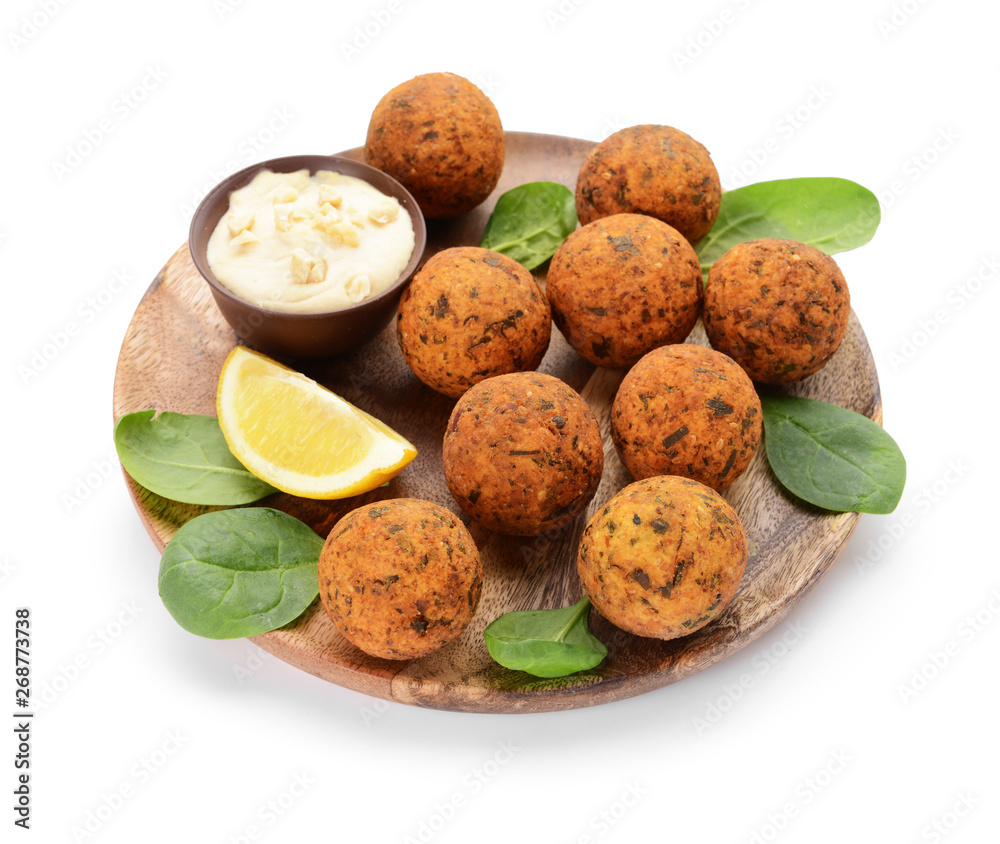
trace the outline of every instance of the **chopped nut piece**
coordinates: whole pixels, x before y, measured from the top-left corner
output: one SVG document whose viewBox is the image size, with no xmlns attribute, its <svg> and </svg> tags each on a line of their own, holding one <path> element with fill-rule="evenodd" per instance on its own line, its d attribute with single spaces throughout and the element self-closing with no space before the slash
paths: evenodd
<svg viewBox="0 0 1000 844">
<path fill-rule="evenodd" d="M 367 297 L 371 291 L 371 286 L 369 277 L 364 274 L 359 274 L 354 276 L 346 282 L 345 289 L 351 301 L 356 303 L 361 301 Z"/>
<path fill-rule="evenodd" d="M 299 284 L 310 283 L 310 276 L 317 262 L 315 258 L 303 248 L 297 248 L 293 250 L 291 259 L 293 283 Z M 325 266 L 323 273 L 325 278 Z"/>
<path fill-rule="evenodd" d="M 312 218 L 312 226 L 323 231 L 332 236 L 336 236 L 335 227 L 342 221 L 342 216 L 339 211 L 327 202 Z"/>
<path fill-rule="evenodd" d="M 329 233 L 341 240 L 344 244 L 356 247 L 360 244 L 360 236 L 354 225 L 350 222 L 342 220 L 333 225 Z"/>
<path fill-rule="evenodd" d="M 230 235 L 234 237 L 251 228 L 255 220 L 255 215 L 253 211 L 231 212 L 227 218 L 227 223 Z"/>
<path fill-rule="evenodd" d="M 399 202 L 393 198 L 388 199 L 374 204 L 370 209 L 368 215 L 371 220 L 377 224 L 384 225 L 395 220 L 399 212 Z"/>
<path fill-rule="evenodd" d="M 274 206 L 274 218 L 275 228 L 279 231 L 286 232 L 290 229 L 292 222 L 290 218 L 293 207 L 291 204 L 280 204 Z"/>
<path fill-rule="evenodd" d="M 248 230 L 244 230 L 230 241 L 231 243 L 239 245 L 244 245 L 259 242 L 259 238 L 252 232 Z"/>
<path fill-rule="evenodd" d="M 285 186 L 275 190 L 272 194 L 272 203 L 275 204 L 293 202 L 298 199 L 299 194 L 297 189 L 291 186 Z"/>
<path fill-rule="evenodd" d="M 310 284 L 322 282 L 326 279 L 327 266 L 326 261 L 321 258 L 316 260 L 305 282 Z"/>
<path fill-rule="evenodd" d="M 352 224 L 360 228 L 365 226 L 364 215 L 353 206 L 346 209 L 346 215 Z"/>
<path fill-rule="evenodd" d="M 336 187 L 326 184 L 320 184 L 318 190 L 319 202 L 321 206 L 327 203 L 339 208 L 342 202 L 342 194 Z"/>
</svg>

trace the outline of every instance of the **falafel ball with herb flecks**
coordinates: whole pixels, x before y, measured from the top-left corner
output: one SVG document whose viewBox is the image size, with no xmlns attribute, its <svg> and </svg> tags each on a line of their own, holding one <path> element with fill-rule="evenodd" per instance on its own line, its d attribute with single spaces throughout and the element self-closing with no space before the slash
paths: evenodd
<svg viewBox="0 0 1000 844">
<path fill-rule="evenodd" d="M 445 507 L 419 499 L 391 499 L 368 504 L 347 513 L 335 525 L 324 543 L 319 562 L 319 591 L 322 604 L 339 631 L 356 646 L 370 655 L 387 659 L 411 659 L 431 653 L 459 636 L 475 613 L 482 592 L 482 567 L 478 549 L 463 522 Z"/>
<path fill-rule="evenodd" d="M 576 189 L 577 213 L 582 224 L 616 213 L 638 213 L 655 217 L 674 227 L 693 244 L 708 232 L 718 216 L 721 198 L 721 181 L 707 148 L 687 134 L 670 126 L 646 124 L 619 130 L 595 146 L 580 169 Z"/>
<path fill-rule="evenodd" d="M 690 479 L 673 476 L 659 476 L 628 484 L 592 517 L 583 534 L 576 563 L 586 592 L 596 610 L 617 627 L 640 636 L 667 639 L 688 635 L 718 617 L 735 596 L 745 571 L 748 541 L 737 513 L 716 491 Z"/>
<path fill-rule="evenodd" d="M 393 88 L 377 104 L 370 119 L 364 151 L 365 162 L 397 178 L 412 194 L 427 218 L 451 218 L 467 212 L 485 200 L 499 180 L 505 157 L 504 133 L 498 112 L 490 98 L 469 80 L 452 73 L 428 73 L 413 78 Z"/>
<path fill-rule="evenodd" d="M 711 346 L 735 359 L 754 381 L 772 385 L 782 385 L 800 381 L 824 367 L 839 347 L 846 333 L 851 307 L 847 283 L 836 261 L 816 247 L 792 240 L 761 239 L 737 244 L 719 258 L 710 269 L 703 314 L 705 328 Z"/>
<path fill-rule="evenodd" d="M 691 344 L 663 346 L 645 355 L 625 376 L 611 406 L 611 435 L 620 459 L 636 480 L 659 475 L 681 475 L 720 491 L 734 482 L 748 467 L 760 443 L 762 427 L 762 406 L 753 384 L 738 364 L 721 352 Z"/>
<path fill-rule="evenodd" d="M 421 381 L 444 395 L 458 397 L 477 382 L 496 375 L 536 369 L 547 350 L 551 331 L 551 315 L 547 300 L 531 274 L 513 259 L 480 247 L 466 246 L 446 249 L 429 258 L 402 295 L 397 318 L 397 337 L 408 366 Z"/>
<path fill-rule="evenodd" d="M 701 308 L 703 285 L 699 260 L 693 248 L 676 229 L 650 216 L 634 214 L 615 214 L 594 221 L 576 230 L 562 243 L 551 260 L 546 282 L 546 292 L 555 322 L 573 348 L 586 359 L 598 366 L 629 367 L 645 354 L 658 346 L 683 342 L 696 323 Z"/>
<path fill-rule="evenodd" d="M 450 415 L 443 443 L 443 464 L 446 483 L 461 508 L 485 528 L 502 533 L 528 536 L 565 526 L 585 508 L 595 493 L 603 471 L 603 445 L 597 420 L 584 399 L 560 379 L 533 371 L 492 377 L 478 383 L 461 397 Z"/>
</svg>

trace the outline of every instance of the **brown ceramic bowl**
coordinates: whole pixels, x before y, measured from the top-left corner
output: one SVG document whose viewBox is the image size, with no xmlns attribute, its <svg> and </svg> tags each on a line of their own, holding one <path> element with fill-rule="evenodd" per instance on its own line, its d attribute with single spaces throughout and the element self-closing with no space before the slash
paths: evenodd
<svg viewBox="0 0 1000 844">
<path fill-rule="evenodd" d="M 210 191 L 194 213 L 189 232 L 189 244 L 194 264 L 208 283 L 219 309 L 238 336 L 248 345 L 264 353 L 305 358 L 331 357 L 354 350 L 379 334 L 393 319 L 403 290 L 420 263 L 426 242 L 425 220 L 414 198 L 402 185 L 389 175 L 364 163 L 336 156 L 316 155 L 299 155 L 262 161 L 232 174 Z M 364 180 L 382 192 L 397 199 L 410 215 L 415 235 L 415 245 L 409 261 L 396 281 L 380 294 L 340 310 L 318 313 L 289 313 L 264 308 L 240 298 L 223 286 L 214 276 L 207 261 L 207 244 L 218 222 L 228 210 L 230 193 L 246 185 L 263 169 L 281 172 L 331 170 Z"/>
</svg>

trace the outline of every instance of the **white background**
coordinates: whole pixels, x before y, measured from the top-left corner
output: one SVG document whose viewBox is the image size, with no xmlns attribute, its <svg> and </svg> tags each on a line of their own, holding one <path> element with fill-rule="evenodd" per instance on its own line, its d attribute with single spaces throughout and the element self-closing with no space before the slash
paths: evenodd
<svg viewBox="0 0 1000 844">
<path fill-rule="evenodd" d="M 997 149 L 997 6 L 984 2 L 725 0 L 703 4 L 612 1 L 483 4 L 422 0 L 346 4 L 305 0 L 202 0 L 153 5 L 122 0 L 9 0 L 0 15 L 3 121 L 0 280 L 4 293 L 4 522 L 0 547 L 0 626 L 13 639 L 15 607 L 31 607 L 35 716 L 31 746 L 32 830 L 13 828 L 14 742 L 8 726 L 0 760 L 2 840 L 275 842 L 309 834 L 328 841 L 784 841 L 993 841 L 999 826 L 995 688 L 1000 598 L 990 501 L 996 469 Z M 187 635 L 165 612 L 155 592 L 158 557 L 127 496 L 112 444 L 111 389 L 122 335 L 146 287 L 186 236 L 190 208 L 225 169 L 275 155 L 338 151 L 362 144 L 370 112 L 383 93 L 416 73 L 460 72 L 490 93 L 507 128 L 600 140 L 618 127 L 653 122 L 680 127 L 708 145 L 726 187 L 764 179 L 827 175 L 851 178 L 880 194 L 884 220 L 870 245 L 838 257 L 879 367 L 887 427 L 908 457 L 909 482 L 896 514 L 864 517 L 836 566 L 779 626 L 735 656 L 683 682 L 625 702 L 562 713 L 510 716 L 459 714 L 382 703 L 299 672 L 244 641 L 214 642 Z M 13 701 L 13 642 L 1 658 L 4 694 Z"/>
</svg>

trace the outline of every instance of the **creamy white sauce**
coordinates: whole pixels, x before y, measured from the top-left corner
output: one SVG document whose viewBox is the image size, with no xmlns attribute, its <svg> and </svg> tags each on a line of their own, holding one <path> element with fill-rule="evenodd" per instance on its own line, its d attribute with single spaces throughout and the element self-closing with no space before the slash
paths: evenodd
<svg viewBox="0 0 1000 844">
<path fill-rule="evenodd" d="M 207 249 L 208 262 L 217 280 L 240 298 L 271 310 L 310 313 L 338 310 L 381 293 L 397 279 L 411 257 L 415 241 L 411 217 L 399 203 L 362 180 L 330 171 L 281 173 L 263 170 L 247 185 L 231 194 L 229 207 L 210 238 Z"/>
</svg>

